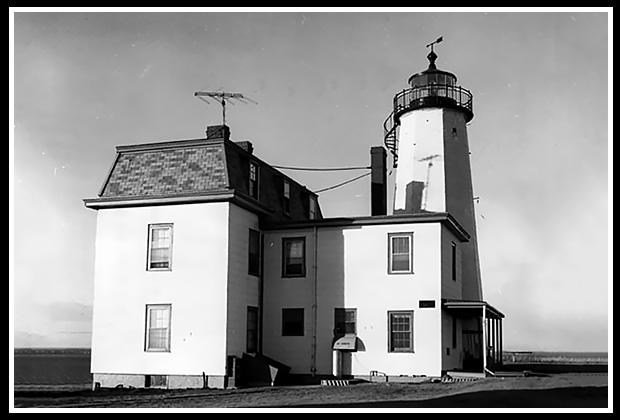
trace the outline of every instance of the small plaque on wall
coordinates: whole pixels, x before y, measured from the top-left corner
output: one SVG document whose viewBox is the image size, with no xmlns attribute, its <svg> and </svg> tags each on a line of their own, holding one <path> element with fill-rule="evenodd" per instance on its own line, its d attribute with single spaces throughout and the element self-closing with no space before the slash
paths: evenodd
<svg viewBox="0 0 620 420">
<path fill-rule="evenodd" d="M 419 308 L 435 308 L 435 300 L 420 300 L 419 303 Z"/>
</svg>

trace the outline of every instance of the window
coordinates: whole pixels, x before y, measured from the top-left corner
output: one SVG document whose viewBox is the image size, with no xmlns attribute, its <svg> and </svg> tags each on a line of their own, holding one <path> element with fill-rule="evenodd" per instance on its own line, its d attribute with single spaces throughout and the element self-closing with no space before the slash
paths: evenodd
<svg viewBox="0 0 620 420">
<path fill-rule="evenodd" d="M 309 219 L 312 220 L 316 219 L 316 204 L 317 206 L 316 198 L 311 196 L 309 198 Z"/>
<path fill-rule="evenodd" d="M 159 305 L 146 305 L 146 337 L 145 350 L 148 351 L 170 352 L 170 330 L 171 308 L 171 304 L 161 304 Z"/>
<path fill-rule="evenodd" d="M 457 279 L 457 260 L 456 262 L 457 256 L 457 249 L 456 245 L 453 241 L 452 243 L 451 250 L 451 276 L 452 280 L 456 281 Z"/>
<path fill-rule="evenodd" d="M 356 309 L 339 308 L 335 308 L 334 335 L 351 334 L 356 334 Z"/>
<path fill-rule="evenodd" d="M 413 352 L 413 311 L 388 311 L 388 326 L 389 330 L 388 335 L 388 352 Z"/>
<path fill-rule="evenodd" d="M 253 198 L 258 199 L 258 166 L 255 162 L 251 162 L 249 167 L 250 171 L 249 182 L 249 195 Z"/>
<path fill-rule="evenodd" d="M 173 224 L 151 224 L 149 227 L 149 239 L 147 270 L 151 271 L 160 270 L 171 270 L 172 244 Z"/>
<path fill-rule="evenodd" d="M 389 260 L 388 273 L 390 274 L 413 273 L 413 233 L 393 233 L 388 234 Z"/>
<path fill-rule="evenodd" d="M 165 375 L 145 375 L 145 388 L 166 388 L 167 386 L 167 376 Z"/>
<path fill-rule="evenodd" d="M 282 277 L 305 277 L 305 238 L 283 238 L 283 268 Z"/>
<path fill-rule="evenodd" d="M 248 274 L 256 276 L 259 276 L 260 264 L 260 232 L 252 229 L 250 229 L 249 232 L 248 255 Z"/>
<path fill-rule="evenodd" d="M 290 185 L 289 181 L 285 180 L 283 186 L 284 184 L 283 192 L 284 200 L 283 205 L 284 205 L 283 209 L 285 213 L 289 213 L 290 211 Z"/>
<path fill-rule="evenodd" d="M 258 307 L 247 306 L 247 311 L 246 340 L 246 353 L 257 353 L 258 337 Z"/>
<path fill-rule="evenodd" d="M 282 308 L 282 336 L 304 336 L 304 308 Z"/>
</svg>

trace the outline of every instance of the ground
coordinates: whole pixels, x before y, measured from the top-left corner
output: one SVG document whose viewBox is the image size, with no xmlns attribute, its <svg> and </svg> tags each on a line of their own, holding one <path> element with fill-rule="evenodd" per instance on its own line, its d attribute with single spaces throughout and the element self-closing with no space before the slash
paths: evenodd
<svg viewBox="0 0 620 420">
<path fill-rule="evenodd" d="M 14 404 L 16 408 L 35 407 L 80 408 L 166 408 L 174 409 L 202 408 L 337 407 L 353 408 L 366 407 L 431 407 L 435 408 L 456 407 L 477 407 L 506 408 L 539 407 L 556 408 L 569 407 L 608 407 L 608 373 L 562 373 L 542 376 L 488 378 L 465 382 L 404 384 L 400 383 L 360 383 L 344 387 L 332 387 L 316 385 L 254 388 L 233 390 L 181 390 L 169 391 L 134 389 L 66 392 L 38 391 L 15 391 Z"/>
</svg>

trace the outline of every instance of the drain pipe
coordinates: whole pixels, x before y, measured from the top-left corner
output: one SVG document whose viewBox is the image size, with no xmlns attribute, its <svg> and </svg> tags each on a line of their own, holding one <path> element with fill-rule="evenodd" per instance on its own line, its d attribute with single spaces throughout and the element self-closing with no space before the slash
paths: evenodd
<svg viewBox="0 0 620 420">
<path fill-rule="evenodd" d="M 313 231 L 313 293 L 312 310 L 313 322 L 312 345 L 311 372 L 313 378 L 316 374 L 316 364 L 317 342 L 317 286 L 318 276 L 317 272 L 318 266 L 317 262 L 318 248 L 318 235 L 317 226 L 314 224 Z"/>
</svg>

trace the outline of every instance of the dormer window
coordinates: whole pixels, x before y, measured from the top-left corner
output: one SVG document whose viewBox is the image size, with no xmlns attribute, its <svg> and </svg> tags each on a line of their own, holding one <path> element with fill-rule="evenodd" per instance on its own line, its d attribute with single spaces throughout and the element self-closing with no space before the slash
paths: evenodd
<svg viewBox="0 0 620 420">
<path fill-rule="evenodd" d="M 316 219 L 316 204 L 317 206 L 316 198 L 312 196 L 309 196 L 309 213 L 308 215 L 310 220 L 312 220 Z"/>
<path fill-rule="evenodd" d="M 250 171 L 249 178 L 249 194 L 253 199 L 258 199 L 259 184 L 258 183 L 258 175 L 259 170 L 258 165 L 254 162 L 250 162 L 250 168 L 249 166 Z"/>
<path fill-rule="evenodd" d="M 285 213 L 290 213 L 290 185 L 289 181 L 285 180 L 284 179 L 283 190 L 283 195 L 284 199 L 283 204 L 283 209 Z"/>
</svg>

